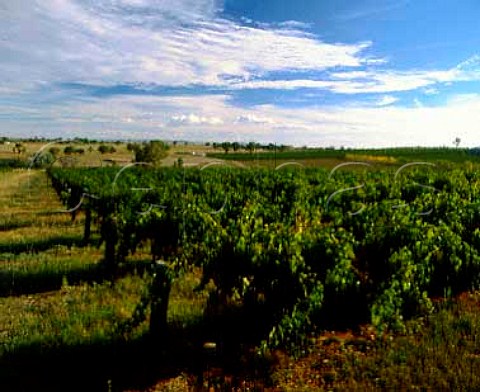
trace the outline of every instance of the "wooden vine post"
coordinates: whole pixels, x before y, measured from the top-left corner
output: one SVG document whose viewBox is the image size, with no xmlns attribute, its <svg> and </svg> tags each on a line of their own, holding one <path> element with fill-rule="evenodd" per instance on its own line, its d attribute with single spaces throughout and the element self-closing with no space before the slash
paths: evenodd
<svg viewBox="0 0 480 392">
<path fill-rule="evenodd" d="M 88 244 L 89 240 L 90 242 L 91 232 L 92 212 L 90 206 L 87 206 L 85 210 L 85 215 L 84 232 L 84 236 L 83 240 L 84 244 Z"/>
<path fill-rule="evenodd" d="M 112 215 L 105 217 L 103 223 L 101 227 L 102 234 L 102 238 L 105 242 L 105 251 L 104 262 L 108 273 L 114 273 L 116 268 L 116 247 L 118 240 L 118 230 L 115 218 Z"/>
<path fill-rule="evenodd" d="M 167 321 L 167 313 L 172 280 L 172 275 L 167 263 L 163 261 L 157 261 L 154 266 L 154 276 L 151 288 L 151 304 L 150 327 L 150 334 L 153 340 L 159 344 L 163 344 L 166 342 L 168 326 Z"/>
</svg>

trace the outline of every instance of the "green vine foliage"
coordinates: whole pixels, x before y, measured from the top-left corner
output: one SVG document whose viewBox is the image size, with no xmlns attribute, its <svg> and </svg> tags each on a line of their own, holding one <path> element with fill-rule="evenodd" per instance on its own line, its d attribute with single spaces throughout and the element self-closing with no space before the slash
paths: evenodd
<svg viewBox="0 0 480 392">
<path fill-rule="evenodd" d="M 112 251 L 116 262 L 126 262 L 141 244 L 150 244 L 152 261 L 165 260 L 176 275 L 196 265 L 203 270 L 203 285 L 214 282 L 216 301 L 239 304 L 247 314 L 256 316 L 265 346 L 292 346 L 311 329 L 342 321 L 350 325 L 360 322 L 371 322 L 381 330 L 404 328 L 405 320 L 416 315 L 431 311 L 433 297 L 451 295 L 480 287 L 480 177 L 474 169 L 437 171 L 431 167 L 411 168 L 400 173 L 386 170 L 339 170 L 332 174 L 318 169 L 247 170 L 216 167 L 205 169 L 153 169 L 146 166 L 125 170 L 120 179 L 116 168 L 88 169 L 53 169 L 49 172 L 54 186 L 67 207 L 76 206 L 83 193 L 94 195 L 80 208 L 89 209 L 102 232 L 115 233 Z M 140 305 L 137 320 L 145 316 Z"/>
</svg>

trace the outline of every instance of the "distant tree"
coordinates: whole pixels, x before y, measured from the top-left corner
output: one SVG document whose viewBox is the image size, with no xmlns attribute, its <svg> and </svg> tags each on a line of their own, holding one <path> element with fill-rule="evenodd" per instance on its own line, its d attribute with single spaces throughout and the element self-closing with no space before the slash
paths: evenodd
<svg viewBox="0 0 480 392">
<path fill-rule="evenodd" d="M 79 143 L 87 144 L 89 142 L 88 138 L 84 138 L 76 137 L 73 140 L 74 142 Z"/>
<path fill-rule="evenodd" d="M 48 166 L 52 164 L 55 160 L 56 159 L 54 154 L 53 154 L 49 151 L 44 151 L 39 155 L 35 156 L 34 160 L 32 161 L 33 167 L 38 168 L 43 168 Z"/>
<path fill-rule="evenodd" d="M 51 154 L 55 157 L 57 157 L 60 153 L 61 149 L 58 147 L 50 147 L 49 150 L 50 154 Z"/>
<path fill-rule="evenodd" d="M 85 153 L 85 152 L 84 148 L 81 148 L 72 146 L 68 146 L 64 148 L 64 152 L 66 155 L 79 154 L 81 155 Z"/>
<path fill-rule="evenodd" d="M 240 148 L 240 144 L 237 142 L 233 142 L 231 145 L 233 149 L 234 152 L 238 151 Z"/>
<path fill-rule="evenodd" d="M 134 152 L 137 145 L 136 143 L 128 143 L 126 147 L 128 151 Z"/>
<path fill-rule="evenodd" d="M 115 153 L 116 151 L 116 149 L 112 146 L 107 145 L 103 144 L 98 147 L 98 151 L 102 154 L 111 153 Z"/>
<path fill-rule="evenodd" d="M 18 142 L 14 144 L 13 151 L 13 152 L 17 154 L 19 159 L 20 155 L 26 152 L 26 148 L 22 143 Z"/>
<path fill-rule="evenodd" d="M 255 142 L 249 142 L 248 144 L 247 142 L 246 148 L 252 155 L 255 152 L 257 145 Z"/>
<path fill-rule="evenodd" d="M 64 154 L 69 155 L 74 153 L 75 152 L 75 148 L 72 146 L 66 146 L 64 149 Z"/>
<path fill-rule="evenodd" d="M 453 143 L 455 144 L 456 148 L 458 148 L 461 142 L 461 139 L 458 137 L 456 137 Z"/>
<path fill-rule="evenodd" d="M 230 142 L 223 142 L 221 145 L 223 149 L 226 152 L 224 153 L 228 153 L 231 147 L 231 146 Z"/>
<path fill-rule="evenodd" d="M 147 143 L 134 145 L 135 162 L 144 162 L 151 163 L 157 166 L 161 161 L 161 160 L 167 156 L 169 148 L 167 144 L 161 141 L 151 141 Z"/>
</svg>

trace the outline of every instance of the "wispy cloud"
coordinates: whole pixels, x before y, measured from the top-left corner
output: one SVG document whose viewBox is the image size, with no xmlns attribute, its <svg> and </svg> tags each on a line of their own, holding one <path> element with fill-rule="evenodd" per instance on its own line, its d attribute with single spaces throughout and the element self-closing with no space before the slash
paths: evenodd
<svg viewBox="0 0 480 392">
<path fill-rule="evenodd" d="M 382 97 L 376 102 L 376 106 L 388 106 L 398 101 L 399 99 L 395 97 L 388 95 Z"/>
<path fill-rule="evenodd" d="M 28 0 L 19 0 L 21 5 L 7 8 L 5 21 L 10 21 L 0 28 L 2 32 L 10 32 L 8 42 L 0 42 L 0 63 L 6 77 L 13 80 L 23 79 L 54 81 L 73 81 L 98 84 L 151 83 L 167 86 L 192 85 L 224 85 L 228 79 L 247 80 L 276 71 L 289 70 L 319 70 L 335 67 L 356 67 L 362 64 L 362 51 L 369 47 L 369 43 L 348 44 L 324 43 L 305 30 L 306 26 L 290 21 L 281 26 L 262 28 L 241 25 L 218 16 L 218 8 L 214 0 L 181 0 L 173 2 L 162 1 L 126 0 L 114 2 L 103 0 L 97 2 L 74 0 L 54 0 L 36 1 L 33 6 Z"/>
<path fill-rule="evenodd" d="M 271 118 L 267 117 L 260 117 L 254 114 L 243 114 L 245 115 L 238 116 L 235 121 L 236 124 L 274 124 L 275 122 L 276 121 Z"/>
<path fill-rule="evenodd" d="M 72 137 L 95 133 L 96 137 L 125 138 L 129 139 L 152 138 L 222 141 L 227 140 L 273 142 L 300 145 L 367 147 L 382 147 L 390 145 L 449 145 L 456 136 L 461 137 L 466 146 L 480 145 L 480 97 L 472 95 L 457 97 L 441 106 L 429 107 L 425 105 L 408 107 L 390 106 L 349 106 L 339 105 L 324 107 L 281 108 L 274 105 L 259 105 L 251 107 L 248 111 L 232 104 L 229 95 L 202 95 L 169 97 L 147 96 L 121 96 L 91 99 L 87 102 L 77 101 L 67 105 L 51 104 L 47 110 L 18 111 L 15 107 L 8 108 L 10 123 L 20 134 L 31 136 L 48 131 L 54 137 Z M 17 117 L 10 116 L 17 112 Z"/>
<path fill-rule="evenodd" d="M 120 0 L 113 2 L 105 0 L 94 2 L 86 0 L 54 0 L 36 1 L 32 7 L 28 0 L 7 3 L 1 14 L 0 64 L 3 70 L 1 92 L 11 92 L 23 83 L 25 89 L 34 88 L 40 83 L 80 82 L 97 85 L 131 84 L 169 86 L 201 86 L 232 89 L 286 89 L 311 88 L 327 90 L 338 94 L 385 93 L 433 88 L 440 83 L 468 80 L 480 80 L 480 56 L 475 56 L 451 69 L 398 71 L 386 69 L 386 60 L 367 53 L 372 47 L 372 42 L 360 42 L 353 44 L 329 43 L 322 41 L 308 31 L 308 25 L 295 21 L 286 21 L 279 25 L 247 26 L 221 18 L 219 3 L 213 0 L 181 0 L 174 2 L 159 0 Z M 314 77 L 279 80 L 272 77 L 275 72 L 299 72 L 324 71 L 325 78 Z"/>
<path fill-rule="evenodd" d="M 279 27 L 285 28 L 289 28 L 295 30 L 305 29 L 309 29 L 312 25 L 311 23 L 307 23 L 294 20 L 288 20 L 278 24 Z"/>
<path fill-rule="evenodd" d="M 369 6 L 362 3 L 362 8 L 358 7 L 352 10 L 339 13 L 336 18 L 338 21 L 345 22 L 351 22 L 358 19 L 365 18 L 369 18 L 390 13 L 393 11 L 406 6 L 410 3 L 411 0 L 400 0 L 394 1 L 388 0 L 381 3 L 381 5 L 375 2 Z"/>
<path fill-rule="evenodd" d="M 448 144 L 456 135 L 476 145 L 480 131 L 480 101 L 477 96 L 459 97 L 437 107 L 429 107 L 426 95 L 439 91 L 444 84 L 466 81 L 480 81 L 480 56 L 474 56 L 453 67 L 429 69 L 397 69 L 385 59 L 374 55 L 375 42 L 361 41 L 350 43 L 328 42 L 315 35 L 308 24 L 296 21 L 268 24 L 250 23 L 223 18 L 219 0 L 17 0 L 2 2 L 0 10 L 0 130 L 24 135 L 81 136 L 91 133 L 102 136 L 133 138 L 150 137 L 227 140 L 239 139 L 301 144 L 367 146 L 395 144 Z M 254 90 L 282 90 L 295 100 L 294 90 L 305 88 L 314 90 L 308 106 L 284 107 L 251 103 L 247 108 L 237 98 Z M 399 92 L 422 92 L 423 106 L 400 107 Z M 350 105 L 337 101 L 326 104 L 321 96 L 326 95 L 358 100 L 369 94 L 363 105 Z M 401 4 L 388 3 L 386 7 L 349 15 L 350 19 L 370 16 Z M 134 86 L 128 95 L 122 86 Z M 98 94 L 101 88 L 110 90 L 109 94 Z M 189 89 L 196 93 L 189 96 L 182 92 Z M 460 136 L 454 134 L 460 128 L 464 131 Z M 408 97 L 410 103 L 419 97 Z M 91 86 L 76 89 L 70 86 Z"/>
<path fill-rule="evenodd" d="M 439 91 L 437 88 L 433 87 L 428 87 L 424 89 L 423 88 L 423 93 L 427 95 L 436 95 L 440 92 Z"/>
<path fill-rule="evenodd" d="M 210 116 L 212 117 L 205 116 L 201 116 L 191 113 L 187 115 L 184 114 L 180 115 L 175 115 L 171 116 L 170 120 L 167 125 L 179 126 L 184 125 L 223 125 L 224 123 L 222 119 L 218 117 Z"/>
<path fill-rule="evenodd" d="M 457 66 L 444 70 L 412 70 L 408 71 L 384 70 L 357 70 L 328 73 L 324 79 L 265 80 L 265 79 L 254 80 L 233 84 L 231 88 L 242 89 L 284 89 L 289 90 L 303 88 L 321 89 L 340 94 L 359 94 L 374 93 L 381 94 L 394 92 L 411 91 L 423 88 L 426 93 L 435 91 L 435 86 L 454 82 L 469 81 L 480 81 L 480 57 L 475 56 Z"/>
</svg>

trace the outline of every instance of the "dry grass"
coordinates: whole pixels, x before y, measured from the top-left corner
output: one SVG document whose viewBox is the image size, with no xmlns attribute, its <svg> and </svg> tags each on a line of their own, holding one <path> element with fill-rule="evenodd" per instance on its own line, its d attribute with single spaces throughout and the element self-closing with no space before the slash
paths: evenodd
<svg viewBox="0 0 480 392">
<path fill-rule="evenodd" d="M 328 333 L 314 339 L 306 355 L 296 360 L 285 357 L 274 377 L 279 391 L 314 391 L 420 390 L 419 391 L 480 390 L 480 319 L 478 312 L 480 301 L 480 293 L 463 294 L 455 300 L 437 302 L 437 312 L 428 318 L 411 321 L 406 333 L 402 335 L 377 335 L 370 327 L 364 327 L 355 333 Z"/>
<path fill-rule="evenodd" d="M 81 240 L 82 230 L 82 219 L 81 214 L 76 222 L 72 222 L 70 214 L 58 212 L 66 210 L 48 185 L 46 173 L 42 171 L 18 170 L 0 172 L 0 228 L 1 232 L 0 243 L 0 252 L 13 252 L 25 250 L 35 250 L 35 243 L 40 249 L 49 248 L 55 245 L 55 241 L 59 244 L 65 244 L 64 238 L 70 242 L 76 242 Z"/>
<path fill-rule="evenodd" d="M 128 151 L 126 143 L 114 143 L 110 142 L 86 143 L 76 142 L 66 143 L 44 142 L 23 142 L 22 144 L 25 148 L 25 152 L 19 155 L 13 152 L 14 143 L 8 144 L 0 144 L 0 159 L 19 159 L 24 160 L 38 153 L 47 151 L 51 148 L 58 148 L 60 151 L 57 157 L 62 161 L 62 157 L 67 157 L 75 161 L 75 166 L 101 166 L 107 163 L 103 162 L 109 160 L 123 164 L 131 162 L 132 158 L 132 153 Z M 84 150 L 84 154 L 65 155 L 63 151 L 68 146 L 72 146 L 76 148 L 80 148 Z M 114 147 L 116 151 L 115 153 L 99 154 L 98 147 L 103 144 Z"/>
</svg>

